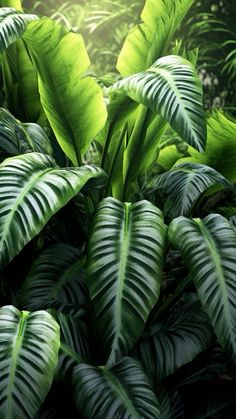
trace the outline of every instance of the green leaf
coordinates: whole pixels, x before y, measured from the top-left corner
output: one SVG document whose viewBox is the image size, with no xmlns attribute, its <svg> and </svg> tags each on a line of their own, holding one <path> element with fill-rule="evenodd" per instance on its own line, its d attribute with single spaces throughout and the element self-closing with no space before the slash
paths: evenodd
<svg viewBox="0 0 236 419">
<path fill-rule="evenodd" d="M 97 327 L 108 359 L 108 364 L 112 365 L 131 349 L 142 333 L 149 314 L 159 297 L 165 246 L 166 230 L 161 211 L 147 201 L 141 201 L 134 204 L 124 203 L 112 198 L 106 198 L 100 203 L 93 221 L 88 248 L 88 261 L 87 276 L 90 295 L 95 311 Z"/>
<path fill-rule="evenodd" d="M 180 136 L 181 138 L 199 151 L 204 151 L 206 140 L 206 127 L 202 103 L 202 87 L 196 71 L 192 64 L 182 57 L 171 55 L 159 59 L 146 71 L 134 75 L 119 81 L 109 88 L 110 92 L 127 95 L 134 100 L 148 107 L 153 111 L 161 115 Z"/>
<path fill-rule="evenodd" d="M 215 169 L 232 182 L 236 182 L 236 168 L 235 164 L 236 158 L 236 120 L 216 110 L 207 121 L 207 139 L 205 151 L 202 155 L 193 148 L 189 147 L 188 150 L 190 157 L 181 158 L 175 163 L 178 164 L 188 162 L 203 164 L 205 164 Z"/>
<path fill-rule="evenodd" d="M 5 306 L 0 309 L 0 369 L 1 373 L 0 390 L 0 419 L 32 419 L 49 391 L 53 378 L 54 371 L 58 360 L 58 352 L 60 344 L 59 331 L 58 325 L 48 312 L 38 311 L 33 313 L 25 312 L 21 312 L 12 306 Z"/>
<path fill-rule="evenodd" d="M 33 263 L 20 290 L 17 294 L 17 302 L 25 309 L 34 310 L 51 307 L 55 302 L 65 304 L 83 305 L 87 304 L 88 292 L 84 280 L 84 271 L 82 267 L 81 256 L 81 252 L 76 248 L 62 243 L 58 243 L 45 249 Z"/>
<path fill-rule="evenodd" d="M 39 233 L 53 215 L 78 193 L 87 181 L 93 178 L 104 176 L 104 172 L 100 169 L 94 167 L 86 166 L 79 168 L 59 168 L 56 164 L 53 159 L 48 156 L 38 153 L 32 153 L 6 159 L 0 166 L 0 194 L 1 198 L 0 219 L 0 253 L 1 257 L 0 266 L 2 268 L 13 259 L 28 242 Z"/>
<path fill-rule="evenodd" d="M 208 383 L 202 386 L 202 382 L 199 389 L 199 386 L 194 388 L 195 394 L 197 395 L 192 402 L 187 412 L 189 419 L 230 419 L 235 416 L 236 404 L 236 399 L 235 395 L 234 382 L 226 381 L 221 386 L 211 385 Z"/>
<path fill-rule="evenodd" d="M 0 150 L 0 159 L 2 160 L 7 157 L 14 156 L 32 151 L 43 153 L 50 155 L 53 153 L 50 141 L 43 129 L 39 125 L 31 123 L 23 124 L 18 120 L 7 110 L 3 108 L 0 108 L 0 133 L 1 137 Z"/>
<path fill-rule="evenodd" d="M 169 237 L 174 246 L 179 249 L 189 269 L 193 279 L 202 305 L 204 309 L 208 314 L 218 339 L 220 343 L 234 362 L 236 361 L 236 261 L 235 257 L 236 245 L 236 234 L 230 223 L 222 216 L 216 214 L 212 214 L 202 220 L 200 219 L 191 220 L 184 217 L 179 217 L 172 221 L 169 230 Z"/>
<path fill-rule="evenodd" d="M 178 27 L 193 3 L 193 0 L 159 0 L 158 2 L 155 0 L 146 0 L 144 9 L 141 15 L 142 23 L 131 29 L 131 30 L 126 40 L 118 60 L 117 67 L 118 71 L 125 77 L 141 71 L 145 70 L 155 62 L 159 58 L 169 52 L 171 46 L 171 42 Z"/>
<path fill-rule="evenodd" d="M 73 385 L 76 403 L 84 418 L 108 419 L 113 418 L 128 418 L 137 419 L 141 418 L 150 419 L 157 419 L 161 417 L 157 400 L 143 371 L 140 364 L 136 360 L 126 357 L 111 369 L 104 367 L 97 368 L 86 364 L 81 364 L 74 369 L 74 379 Z"/>
<path fill-rule="evenodd" d="M 234 190 L 234 188 L 232 184 L 218 172 L 208 166 L 199 164 L 186 162 L 176 166 L 169 171 L 154 178 L 153 178 L 148 187 L 152 190 L 163 189 L 168 198 L 168 203 L 171 208 L 171 212 L 176 216 L 181 215 L 187 216 L 192 209 L 194 205 L 204 192 L 212 186 L 217 184 L 229 189 Z"/>
<path fill-rule="evenodd" d="M 58 372 L 60 377 L 70 377 L 74 367 L 83 362 L 87 362 L 91 363 L 94 361 L 91 354 L 91 348 L 93 348 L 93 342 L 91 341 L 91 337 L 88 325 L 79 319 L 75 319 L 63 313 L 59 313 L 54 310 L 50 310 L 50 312 L 56 320 L 60 327 L 61 345 L 59 355 Z"/>
<path fill-rule="evenodd" d="M 28 23 L 34 20 L 40 19 L 36 15 L 32 14 L 27 14 L 18 11 L 13 8 L 9 7 L 1 7 L 0 10 L 0 54 L 13 43 L 19 39 L 25 31 Z"/>
<path fill-rule="evenodd" d="M 102 90 L 92 77 L 85 77 L 85 73 L 89 65 L 89 59 L 84 44 L 83 38 L 78 34 L 70 32 L 54 21 L 48 18 L 42 18 L 40 21 L 31 23 L 28 27 L 23 38 L 30 50 L 33 61 L 39 75 L 39 89 L 42 105 L 52 128 L 61 147 L 70 160 L 76 165 L 81 162 L 81 158 L 88 149 L 91 142 L 103 127 L 105 123 L 107 114 L 105 104 L 103 98 Z"/>
<path fill-rule="evenodd" d="M 157 323 L 153 324 L 150 330 L 146 333 L 147 337 L 140 342 L 139 349 L 141 357 L 146 369 L 153 378 L 155 382 L 159 382 L 165 377 L 173 374 L 177 369 L 190 362 L 200 353 L 206 349 L 212 343 L 212 329 L 208 317 L 201 308 L 198 303 L 194 303 L 180 307 L 173 308 L 170 313 Z"/>
</svg>

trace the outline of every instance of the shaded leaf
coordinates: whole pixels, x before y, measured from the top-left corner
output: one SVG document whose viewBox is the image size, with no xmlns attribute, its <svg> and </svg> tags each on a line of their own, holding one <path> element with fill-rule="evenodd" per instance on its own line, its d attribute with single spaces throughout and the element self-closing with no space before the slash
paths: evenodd
<svg viewBox="0 0 236 419">
<path fill-rule="evenodd" d="M 126 357 L 111 369 L 104 367 L 94 367 L 86 364 L 82 364 L 74 368 L 74 388 L 75 400 L 79 410 L 82 412 L 85 418 L 109 419 L 112 418 L 130 418 L 134 419 L 145 418 L 156 419 L 161 418 L 157 400 L 140 365 L 136 360 Z"/>
<path fill-rule="evenodd" d="M 191 220 L 184 217 L 179 217 L 172 221 L 169 230 L 169 237 L 174 246 L 179 249 L 189 269 L 197 290 L 199 298 L 204 309 L 207 312 L 219 341 L 233 361 L 236 362 L 236 261 L 235 257 L 236 247 L 236 235 L 235 231 L 229 222 L 222 216 L 216 214 L 212 214 L 202 220 L 198 219 Z"/>
</svg>

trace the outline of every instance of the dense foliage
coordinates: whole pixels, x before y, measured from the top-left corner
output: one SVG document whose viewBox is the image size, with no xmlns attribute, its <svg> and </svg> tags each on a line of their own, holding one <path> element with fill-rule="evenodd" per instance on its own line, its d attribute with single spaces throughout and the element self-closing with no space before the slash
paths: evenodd
<svg viewBox="0 0 236 419">
<path fill-rule="evenodd" d="M 97 79 L 90 71 L 90 62 L 82 36 L 55 15 L 54 19 L 23 9 L 20 0 L 1 1 L 0 16 L 1 89 L 0 127 L 0 267 L 1 271 L 0 346 L 0 419 L 99 418 L 150 418 L 171 419 L 234 418 L 236 405 L 235 387 L 236 373 L 236 201 L 235 193 L 236 123 L 232 115 L 216 110 L 205 116 L 203 88 L 196 68 L 198 53 L 184 33 L 195 6 L 193 0 L 146 0 L 139 23 L 130 30 L 117 60 L 117 75 Z M 224 67 L 231 74 L 227 56 Z M 107 8 L 108 23 L 113 12 Z M 98 27 L 92 19 L 89 28 Z M 119 13 L 126 6 L 120 1 Z M 206 58 L 202 52 L 200 65 Z"/>
</svg>

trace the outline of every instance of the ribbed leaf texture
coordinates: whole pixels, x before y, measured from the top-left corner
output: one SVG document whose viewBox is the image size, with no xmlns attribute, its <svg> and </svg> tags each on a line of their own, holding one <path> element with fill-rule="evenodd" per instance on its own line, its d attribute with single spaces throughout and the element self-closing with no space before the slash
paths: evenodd
<svg viewBox="0 0 236 419">
<path fill-rule="evenodd" d="M 203 96 L 202 88 L 200 80 L 194 67 L 191 63 L 182 57 L 173 55 L 169 55 L 159 59 L 147 70 L 119 81 L 109 88 L 110 92 L 127 95 L 132 99 L 147 106 L 154 112 L 156 112 L 162 116 L 180 136 L 181 138 L 199 151 L 204 151 L 206 140 L 206 126 L 202 104 Z"/>
<path fill-rule="evenodd" d="M 48 156 L 38 153 L 31 153 L 20 156 L 7 159 L 0 165 L 0 200 L 1 204 L 0 211 L 0 256 L 1 254 L 0 267 L 2 268 L 11 261 L 29 241 L 39 233 L 51 217 L 71 199 L 75 196 L 89 179 L 103 176 L 103 171 L 94 167 L 86 166 L 79 168 L 59 168 L 56 164 L 53 159 Z"/>
<path fill-rule="evenodd" d="M 112 418 L 121 419 L 156 419 L 161 418 L 158 403 L 154 393 L 151 389 L 147 378 L 139 362 L 131 358 L 126 357 L 111 369 L 104 367 L 97 368 L 86 364 L 81 364 L 74 369 L 74 391 L 76 403 L 84 418 L 89 419 L 93 418 L 100 419 L 108 419 Z"/>
<path fill-rule="evenodd" d="M 18 120 L 7 110 L 3 108 L 0 108 L 0 133 L 1 137 L 0 150 L 0 159 L 1 161 L 8 157 L 14 156 L 27 153 L 33 151 L 47 154 L 52 155 L 53 153 L 50 141 L 43 129 L 39 125 L 32 123 L 22 123 Z"/>
<path fill-rule="evenodd" d="M 175 214 L 175 216 L 183 215 L 187 216 L 197 201 L 206 190 L 215 185 L 219 185 L 234 190 L 234 188 L 232 184 L 218 172 L 212 168 L 205 165 L 194 163 L 183 163 L 176 166 L 171 170 L 156 177 L 152 180 L 149 186 L 151 190 L 163 189 L 168 198 L 168 203 L 171 208 L 171 212 Z"/>
<path fill-rule="evenodd" d="M 50 312 L 55 318 L 60 327 L 61 348 L 60 349 L 59 355 L 58 372 L 61 377 L 70 377 L 72 372 L 73 368 L 80 363 L 83 362 L 93 363 L 94 361 L 91 354 L 91 349 L 93 346 L 90 333 L 89 328 L 83 321 L 79 319 L 75 319 L 70 316 L 63 313 L 56 312 L 55 310 L 49 310 Z"/>
<path fill-rule="evenodd" d="M 204 309 L 208 314 L 219 341 L 233 361 L 236 362 L 236 260 L 235 256 L 236 252 L 236 234 L 230 223 L 222 216 L 216 214 L 212 214 L 203 219 L 197 219 L 191 220 L 184 217 L 179 217 L 172 221 L 169 230 L 169 237 L 174 246 L 179 249 L 191 273 L 193 279 L 201 302 Z"/>
<path fill-rule="evenodd" d="M 13 8 L 9 7 L 1 7 L 0 10 L 0 54 L 13 43 L 19 39 L 22 35 L 26 29 L 28 23 L 34 20 L 40 19 L 36 15 L 32 14 L 26 14 L 22 12 L 18 11 Z"/>
<path fill-rule="evenodd" d="M 166 230 L 161 212 L 148 201 L 141 201 L 134 204 L 124 203 L 112 198 L 106 198 L 100 203 L 92 225 L 91 235 L 88 247 L 88 265 L 87 276 L 90 295 L 95 311 L 97 327 L 108 359 L 108 364 L 112 365 L 130 350 L 142 334 L 146 321 L 151 310 L 158 300 L 160 288 L 165 246 Z"/>
<path fill-rule="evenodd" d="M 195 303 L 173 309 L 171 313 L 160 321 L 152 326 L 150 332 L 147 332 L 147 337 L 140 342 L 139 349 L 143 363 L 155 382 L 161 381 L 163 378 L 172 374 L 179 368 L 191 361 L 200 353 L 206 349 L 211 344 L 213 335 L 211 325 L 208 316 L 201 308 L 198 303 Z"/>
<path fill-rule="evenodd" d="M 24 309 L 35 310 L 41 308 L 44 304 L 44 308 L 52 307 L 55 302 L 64 304 L 85 305 L 87 302 L 88 292 L 84 279 L 84 269 L 82 268 L 80 259 L 81 253 L 77 248 L 62 243 L 58 243 L 45 249 L 33 263 L 20 290 L 17 294 L 17 301 Z"/>
<path fill-rule="evenodd" d="M 59 330 L 59 326 L 49 313 L 42 311 L 38 311 L 33 313 L 25 312 L 21 312 L 12 306 L 5 306 L 0 309 L 0 372 L 1 376 L 0 385 L 0 419 L 31 419 L 36 413 L 50 389 L 58 359 L 58 352 L 60 345 Z"/>
</svg>

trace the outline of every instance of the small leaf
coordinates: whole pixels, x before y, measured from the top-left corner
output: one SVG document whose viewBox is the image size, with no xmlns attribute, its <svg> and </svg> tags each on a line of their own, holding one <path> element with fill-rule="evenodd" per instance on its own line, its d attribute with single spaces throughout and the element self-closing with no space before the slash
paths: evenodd
<svg viewBox="0 0 236 419">
<path fill-rule="evenodd" d="M 182 215 L 188 215 L 194 205 L 204 192 L 212 186 L 217 184 L 234 191 L 236 190 L 230 182 L 214 169 L 207 166 L 195 163 L 190 163 L 186 162 L 176 166 L 169 171 L 154 178 L 148 186 L 152 190 L 162 189 L 166 194 L 171 207 L 171 211 L 175 213 L 175 216 Z"/>
<path fill-rule="evenodd" d="M 33 14 L 28 14 L 18 11 L 13 8 L 9 7 L 1 7 L 0 10 L 0 54 L 13 43 L 19 39 L 22 35 L 26 29 L 28 23 L 34 20 L 36 20 L 40 18 Z"/>
</svg>

